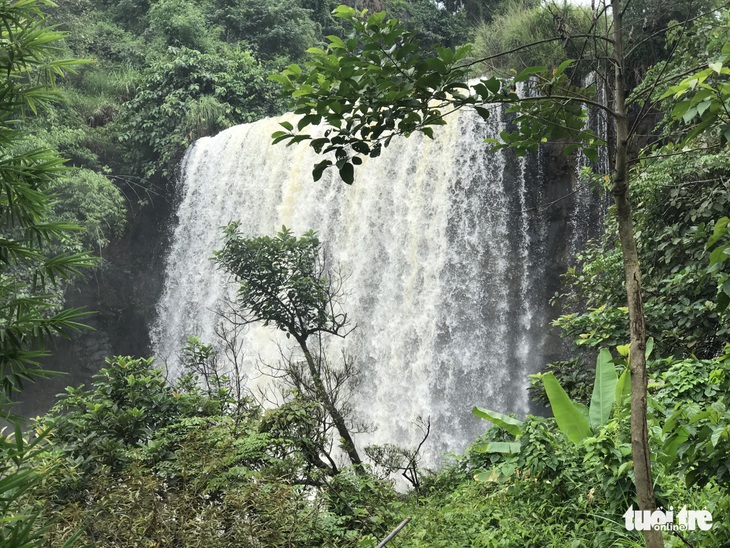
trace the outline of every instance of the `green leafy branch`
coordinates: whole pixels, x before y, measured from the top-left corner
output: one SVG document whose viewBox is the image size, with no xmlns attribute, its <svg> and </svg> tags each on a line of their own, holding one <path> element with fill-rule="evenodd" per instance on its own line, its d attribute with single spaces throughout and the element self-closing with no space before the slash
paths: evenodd
<svg viewBox="0 0 730 548">
<path fill-rule="evenodd" d="M 499 140 L 491 141 L 495 149 L 511 147 L 519 154 L 535 149 L 539 143 L 551 139 L 569 139 L 568 153 L 581 146 L 593 157 L 602 142 L 593 132 L 585 128 L 586 104 L 607 108 L 591 99 L 594 89 L 571 86 L 565 72 L 574 60 L 567 60 L 552 70 L 545 66 L 529 67 L 510 78 L 491 77 L 469 82 L 468 46 L 457 48 L 435 47 L 425 54 L 415 34 L 408 31 L 397 19 L 387 18 L 385 12 L 371 14 L 341 5 L 332 14 L 350 24 L 352 31 L 345 39 L 330 35 L 327 49 L 311 48 L 304 68 L 294 64 L 269 78 L 281 84 L 283 91 L 292 96 L 294 113 L 301 116 L 295 124 L 287 121 L 281 122 L 282 129 L 272 135 L 273 142 L 291 144 L 307 141 L 316 153 L 333 153 L 334 157 L 323 160 L 313 168 L 313 178 L 317 181 L 328 167 L 336 167 L 343 181 L 351 185 L 354 180 L 354 166 L 361 165 L 364 157 L 377 157 L 395 136 L 419 132 L 433 138 L 433 126 L 445 125 L 444 116 L 466 107 L 473 108 L 484 120 L 490 116 L 489 104 L 510 105 L 510 111 L 516 113 L 515 130 L 502 132 Z M 304 133 L 305 128 L 325 124 L 329 128 L 315 134 Z M 524 97 L 517 93 L 518 86 L 524 86 L 531 92 Z"/>
</svg>

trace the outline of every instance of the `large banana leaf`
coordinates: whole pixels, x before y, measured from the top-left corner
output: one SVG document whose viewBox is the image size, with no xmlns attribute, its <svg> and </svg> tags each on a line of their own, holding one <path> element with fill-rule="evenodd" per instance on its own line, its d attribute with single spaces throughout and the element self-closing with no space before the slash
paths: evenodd
<svg viewBox="0 0 730 548">
<path fill-rule="evenodd" d="M 476 452 L 487 453 L 515 454 L 519 454 L 521 450 L 521 444 L 518 442 L 490 442 L 475 448 Z"/>
<path fill-rule="evenodd" d="M 516 437 L 520 436 L 522 434 L 523 422 L 513 417 L 475 406 L 472 411 L 473 414 L 478 417 L 492 422 L 493 424 L 502 428 L 510 434 Z"/>
<path fill-rule="evenodd" d="M 631 375 L 629 367 L 626 367 L 622 374 L 620 376 L 616 385 L 616 401 L 618 402 L 619 406 L 623 406 L 630 397 L 631 391 Z"/>
<path fill-rule="evenodd" d="M 602 348 L 597 359 L 595 379 L 592 396 L 589 409 L 589 416 L 590 426 L 595 429 L 608 422 L 616 397 L 617 376 L 610 351 Z"/>
<path fill-rule="evenodd" d="M 549 372 L 541 375 L 542 380 L 555 418 L 559 428 L 572 442 L 577 443 L 592 435 L 592 431 L 586 418 L 576 405 L 571 401 L 566 393 L 552 373 Z"/>
</svg>

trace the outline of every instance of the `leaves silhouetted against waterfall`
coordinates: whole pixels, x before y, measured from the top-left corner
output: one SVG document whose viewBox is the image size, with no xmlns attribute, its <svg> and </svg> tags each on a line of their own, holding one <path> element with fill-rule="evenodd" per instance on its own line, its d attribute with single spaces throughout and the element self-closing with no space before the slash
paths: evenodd
<svg viewBox="0 0 730 548">
<path fill-rule="evenodd" d="M 213 253 L 219 266 L 234 276 L 239 283 L 238 304 L 243 312 L 243 323 L 263 322 L 265 326 L 272 323 L 287 336 L 295 339 L 301 350 L 308 369 L 311 391 L 316 401 L 323 406 L 331 418 L 341 439 L 342 446 L 358 473 L 363 473 L 362 462 L 354 443 L 342 406 L 337 400 L 337 391 L 327 386 L 327 379 L 332 377 L 326 357 L 312 348 L 322 348 L 318 343 L 310 346 L 309 339 L 314 335 L 328 334 L 344 337 L 349 332 L 347 315 L 340 309 L 341 285 L 336 273 L 327 264 L 317 236 L 311 229 L 297 239 L 286 226 L 274 237 L 244 238 L 239 232 L 239 223 L 232 222 L 224 230 L 224 248 Z M 296 387 L 305 392 L 306 384 L 295 366 L 288 369 L 288 375 Z"/>
</svg>

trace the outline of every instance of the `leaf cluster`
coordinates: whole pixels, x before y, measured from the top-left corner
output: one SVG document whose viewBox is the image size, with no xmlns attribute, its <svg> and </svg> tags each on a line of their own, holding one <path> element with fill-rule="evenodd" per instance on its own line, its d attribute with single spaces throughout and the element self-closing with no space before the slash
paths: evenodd
<svg viewBox="0 0 730 548">
<path fill-rule="evenodd" d="M 250 53 L 239 50 L 230 50 L 227 55 L 207 54 L 183 46 L 170 51 L 171 58 L 164 58 L 145 70 L 135 96 L 123 106 L 118 123 L 121 130 L 119 138 L 133 149 L 134 160 L 145 166 L 145 176 L 171 178 L 176 172 L 178 162 L 186 148 L 197 138 L 213 134 L 233 124 L 249 121 L 275 112 L 278 107 L 272 92 L 265 84 L 265 69 Z"/>
<path fill-rule="evenodd" d="M 655 148 L 662 148 L 662 152 L 676 151 L 696 139 L 705 146 L 713 146 L 726 141 L 723 128 L 727 121 L 723 96 L 727 94 L 727 75 L 722 72 L 727 59 L 728 15 L 727 6 L 714 12 L 714 17 L 704 17 L 682 25 L 674 23 L 666 33 L 667 51 L 666 59 L 649 68 L 645 80 L 636 87 L 633 93 L 633 98 L 648 97 L 652 107 L 661 109 L 661 118 L 657 129 L 662 130 L 661 138 L 653 144 Z"/>
<path fill-rule="evenodd" d="M 354 180 L 354 167 L 361 164 L 364 157 L 376 158 L 394 137 L 420 132 L 432 139 L 435 126 L 443 125 L 448 114 L 465 107 L 472 107 L 485 119 L 490 116 L 489 103 L 509 104 L 515 114 L 515 131 L 503 131 L 494 149 L 510 146 L 521 155 L 548 140 L 571 138 L 567 154 L 583 144 L 587 153 L 595 157 L 597 147 L 603 143 L 585 125 L 586 114 L 582 106 L 595 90 L 571 85 L 565 73 L 573 61 L 567 61 L 552 70 L 545 66 L 529 67 L 508 78 L 486 77 L 474 84 L 467 81 L 472 63 L 467 62 L 470 47 L 424 49 L 417 36 L 396 19 L 387 17 L 385 12 L 369 14 L 341 5 L 333 14 L 347 22 L 352 29 L 345 39 L 329 35 L 327 49 L 312 48 L 304 70 L 298 65 L 290 65 L 281 74 L 271 76 L 293 98 L 293 111 L 302 117 L 296 123 L 282 122 L 283 130 L 272 134 L 273 142 L 296 143 L 306 141 L 318 153 L 334 155 L 316 164 L 312 176 L 317 181 L 328 167 L 336 167 L 343 181 L 351 185 Z M 534 91 L 535 97 L 519 96 L 517 86 L 529 85 Z M 324 124 L 327 128 L 316 134 L 302 133 L 307 127 Z"/>
<path fill-rule="evenodd" d="M 730 477 L 730 470 L 726 457 L 730 448 L 730 401 L 728 389 L 730 382 L 730 345 L 726 345 L 723 353 L 715 360 L 688 359 L 671 363 L 661 377 L 660 387 L 656 406 L 662 410 L 665 419 L 662 429 L 665 439 L 662 449 L 662 459 L 667 465 L 680 469 L 685 475 L 686 485 L 705 485 L 714 482 L 724 486 Z"/>
<path fill-rule="evenodd" d="M 548 388 L 557 420 L 529 416 L 523 421 L 479 408 L 474 413 L 493 422 L 493 426 L 442 474 L 452 479 L 450 484 L 429 483 L 439 490 L 425 504 L 444 509 L 442 513 L 431 513 L 409 534 L 423 542 L 427 533 L 437 545 L 450 535 L 472 539 L 490 538 L 492 542 L 508 542 L 527 534 L 518 522 L 505 531 L 504 521 L 519 513 L 544 505 L 553 509 L 564 522 L 574 524 L 584 535 L 579 541 L 571 536 L 572 524 L 563 536 L 554 536 L 550 511 L 533 528 L 533 534 L 549 545 L 579 545 L 596 546 L 622 538 L 625 533 L 621 516 L 634 501 L 630 497 L 634 480 L 630 459 L 629 415 L 625 403 L 625 382 L 607 382 L 596 380 L 591 408 L 596 410 L 596 420 L 589 419 L 594 414 L 555 392 L 557 385 Z M 666 507 L 680 500 L 718 510 L 726 505 L 729 496 L 725 486 L 728 426 L 730 422 L 727 412 L 727 350 L 714 360 L 664 359 L 650 361 L 649 406 L 649 434 L 656 451 L 656 486 L 658 501 Z M 606 349 L 598 362 L 598 379 L 611 377 L 607 373 L 616 366 L 626 367 L 628 347 L 619 347 L 617 357 L 608 362 L 610 355 Z M 722 546 L 728 539 L 728 530 L 721 525 L 708 534 L 689 533 L 687 540 L 709 546 Z M 566 423 L 566 418 L 583 415 L 587 430 L 579 437 L 576 419 Z M 459 509 L 455 502 L 477 494 L 480 500 Z M 593 404 L 612 400 L 605 395 L 623 393 L 611 408 Z M 502 525 L 486 537 L 489 522 Z M 432 525 L 432 521 L 447 529 L 443 536 Z M 476 486 L 460 473 L 476 476 Z M 503 500 L 510 510 L 505 516 L 500 509 Z M 467 515 L 480 515 L 476 522 L 469 521 Z"/>
<path fill-rule="evenodd" d="M 311 48 L 306 74 L 297 64 L 270 78 L 281 84 L 284 92 L 293 94 L 295 114 L 303 115 L 296 125 L 299 132 L 308 126 L 315 126 L 324 121 L 330 128 L 321 137 L 295 133 L 292 125 L 287 122 L 281 123 L 285 130 L 274 134 L 274 143 L 286 141 L 290 144 L 307 140 L 316 152 L 333 152 L 336 160 L 326 160 L 314 167 L 314 177 L 317 181 L 327 167 L 336 166 L 343 180 L 350 185 L 354 179 L 354 166 L 362 163 L 362 156 L 376 157 L 396 134 L 409 134 L 421 129 L 428 135 L 432 133 L 430 126 L 443 124 L 442 114 L 431 100 L 446 99 L 446 94 L 465 87 L 461 82 L 466 74 L 466 70 L 453 70 L 469 51 L 461 47 L 455 52 L 448 48 L 439 48 L 436 54 L 423 59 L 415 33 L 406 30 L 397 19 L 387 18 L 384 11 L 370 15 L 345 6 L 340 6 L 334 12 L 334 16 L 345 20 L 352 26 L 352 33 L 344 39 L 333 35 L 328 37 L 328 49 Z"/>
<path fill-rule="evenodd" d="M 231 274 L 239 283 L 238 296 L 240 305 L 250 316 L 250 321 L 262 321 L 266 325 L 272 324 L 299 342 L 304 341 L 311 335 L 324 332 L 338 334 L 346 322 L 346 314 L 336 311 L 338 293 L 323 266 L 320 243 L 315 232 L 310 230 L 299 237 L 294 236 L 291 230 L 284 227 L 275 237 L 263 236 L 255 238 L 244 238 L 239 231 L 239 224 L 234 222 L 225 227 L 223 249 L 214 253 L 217 264 Z"/>
</svg>

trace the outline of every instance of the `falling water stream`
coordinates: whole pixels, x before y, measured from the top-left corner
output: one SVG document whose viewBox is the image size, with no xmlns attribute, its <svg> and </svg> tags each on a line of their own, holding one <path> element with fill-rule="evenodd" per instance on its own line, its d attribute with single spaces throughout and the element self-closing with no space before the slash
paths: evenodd
<svg viewBox="0 0 730 548">
<path fill-rule="evenodd" d="M 270 145 L 270 135 L 279 128 L 277 118 L 239 126 L 196 142 L 185 157 L 179 189 L 179 207 L 165 274 L 166 280 L 152 337 L 158 359 L 166 362 L 173 373 L 179 368 L 179 352 L 188 335 L 216 345 L 217 310 L 224 298 L 233 298 L 235 288 L 210 260 L 212 251 L 221 247 L 221 227 L 237 219 L 245 236 L 272 235 L 285 224 L 298 235 L 310 228 L 317 231 L 329 254 L 345 273 L 346 311 L 357 328 L 346 339 L 333 341 L 327 352 L 336 358 L 343 349 L 354 358 L 363 376 L 353 403 L 359 417 L 377 429 L 358 438 L 359 445 L 375 442 L 414 446 L 420 439 L 417 417 L 430 417 L 432 429 L 426 450 L 432 463 L 445 451 L 458 451 L 486 426 L 469 413 L 474 405 L 523 415 L 531 410 L 526 390 L 528 374 L 535 372 L 555 353 L 548 330 L 552 314 L 548 301 L 571 241 L 575 241 L 581 201 L 567 198 L 543 209 L 555 196 L 568 195 L 575 176 L 547 176 L 545 153 L 519 159 L 507 153 L 490 153 L 483 139 L 495 136 L 505 127 L 499 110 L 488 124 L 469 111 L 460 113 L 431 140 L 418 135 L 393 141 L 378 159 L 366 159 L 349 187 L 327 172 L 321 181 L 312 182 L 311 169 L 320 159 L 305 145 Z M 261 363 L 275 364 L 288 341 L 273 329 L 257 326 L 246 332 L 244 362 L 251 386 L 267 381 L 259 372 Z"/>
</svg>

